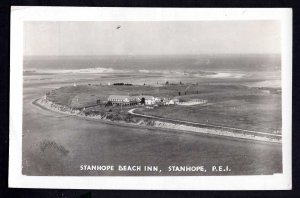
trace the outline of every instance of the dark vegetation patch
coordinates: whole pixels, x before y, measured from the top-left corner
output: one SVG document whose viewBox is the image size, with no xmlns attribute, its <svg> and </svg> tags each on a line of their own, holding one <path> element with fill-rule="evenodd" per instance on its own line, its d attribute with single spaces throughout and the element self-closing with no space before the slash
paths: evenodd
<svg viewBox="0 0 300 198">
<path fill-rule="evenodd" d="M 44 140 L 40 143 L 39 147 L 40 145 L 40 149 L 43 153 L 44 152 L 48 151 L 57 153 L 57 152 L 63 155 L 64 156 L 68 155 L 69 151 L 63 146 L 58 144 L 54 141 L 50 140 Z"/>
</svg>

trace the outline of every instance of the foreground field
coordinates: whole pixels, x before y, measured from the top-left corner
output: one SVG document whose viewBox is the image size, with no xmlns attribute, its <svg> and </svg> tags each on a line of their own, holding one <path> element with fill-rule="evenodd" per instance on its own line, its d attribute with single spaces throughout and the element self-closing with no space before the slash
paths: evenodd
<svg viewBox="0 0 300 198">
<path fill-rule="evenodd" d="M 181 85 L 169 85 L 156 87 L 152 86 L 111 86 L 87 85 L 63 87 L 52 91 L 48 94 L 48 99 L 58 104 L 79 108 L 95 104 L 97 99 L 105 101 L 110 94 L 138 95 L 142 94 L 170 98 L 178 98 L 182 101 L 188 101 L 194 99 L 204 99 L 208 101 L 207 104 L 188 106 L 177 105 L 161 106 L 150 109 L 143 108 L 139 112 L 144 114 L 174 119 L 227 126 L 250 130 L 273 133 L 277 133 L 281 134 L 281 97 L 280 90 L 276 89 L 249 88 L 245 86 L 233 85 L 195 85 L 197 84 Z M 100 106 L 85 112 L 88 114 L 97 114 L 113 116 L 116 120 L 123 117 L 128 118 L 126 114 L 128 107 L 121 112 L 120 107 L 108 107 Z"/>
<path fill-rule="evenodd" d="M 272 95 L 268 96 L 264 95 L 251 95 L 253 96 L 235 97 L 230 99 L 228 98 L 221 102 L 212 103 L 207 105 L 183 106 L 176 105 L 172 106 L 166 106 L 153 109 L 146 109 L 140 112 L 147 115 L 150 115 L 175 119 L 211 124 L 233 127 L 250 130 L 274 133 L 281 133 L 281 98 L 277 95 Z"/>
</svg>

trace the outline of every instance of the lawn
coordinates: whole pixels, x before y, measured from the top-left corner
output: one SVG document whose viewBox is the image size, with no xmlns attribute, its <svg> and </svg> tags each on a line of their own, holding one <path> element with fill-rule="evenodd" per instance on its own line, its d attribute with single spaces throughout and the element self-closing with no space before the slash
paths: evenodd
<svg viewBox="0 0 300 198">
<path fill-rule="evenodd" d="M 150 115 L 197 122 L 202 123 L 215 124 L 251 130 L 276 133 L 281 131 L 281 93 L 274 89 L 267 91 L 257 88 L 250 88 L 245 86 L 235 85 L 211 85 L 207 84 L 197 85 L 177 85 L 169 85 L 157 87 L 151 86 L 133 86 L 83 85 L 62 87 L 48 93 L 48 99 L 56 103 L 78 108 L 95 104 L 98 99 L 105 101 L 109 95 L 152 95 L 158 97 L 172 98 L 176 97 L 183 101 L 188 101 L 192 99 L 204 99 L 208 101 L 208 105 L 202 105 L 184 106 L 178 105 L 162 106 L 151 109 L 145 109 L 142 113 Z M 109 108 L 102 107 L 96 111 L 103 113 L 109 111 Z"/>
<path fill-rule="evenodd" d="M 178 92 L 182 92 L 186 89 L 188 85 L 172 85 L 159 87 L 145 86 L 116 86 L 110 85 L 112 86 L 104 85 L 79 85 L 77 86 L 68 86 L 53 90 L 47 94 L 48 101 L 49 100 L 59 104 L 70 106 L 70 107 L 87 106 L 94 102 L 94 103 L 99 99 L 105 101 L 109 95 L 152 95 L 158 97 L 163 97 L 172 98 L 178 95 Z"/>
<path fill-rule="evenodd" d="M 170 106 L 165 106 L 153 109 L 145 109 L 140 113 L 169 118 L 203 123 L 227 126 L 232 127 L 250 130 L 275 133 L 281 131 L 281 100 L 280 95 L 248 95 L 246 96 L 240 96 L 224 97 L 222 101 L 219 101 L 206 106 L 205 105 L 185 106 L 176 105 Z"/>
</svg>

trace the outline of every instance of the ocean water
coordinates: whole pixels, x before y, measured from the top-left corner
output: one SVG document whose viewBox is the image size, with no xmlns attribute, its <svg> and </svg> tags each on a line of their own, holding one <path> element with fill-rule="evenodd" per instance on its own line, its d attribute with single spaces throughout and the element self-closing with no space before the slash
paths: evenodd
<svg viewBox="0 0 300 198">
<path fill-rule="evenodd" d="M 146 71 L 161 71 L 165 70 L 184 71 L 190 72 L 193 71 L 257 71 L 280 71 L 280 67 L 281 63 L 280 59 L 280 55 L 273 54 L 263 55 L 208 55 L 164 56 L 47 56 L 49 57 L 41 56 L 24 57 L 24 70 L 42 70 L 76 70 L 94 68 L 103 68 L 115 70 Z"/>
<path fill-rule="evenodd" d="M 90 79 L 95 78 L 95 73 L 103 78 L 97 79 L 105 83 L 110 82 L 117 82 L 121 80 L 128 83 L 144 84 L 142 83 L 153 84 L 162 83 L 169 81 L 176 83 L 183 81 L 193 83 L 210 82 L 235 83 L 250 86 L 254 86 L 281 87 L 281 60 L 280 55 L 273 54 L 263 55 L 234 55 L 207 55 L 163 56 L 74 56 L 28 57 L 24 57 L 24 76 L 35 74 L 64 74 L 65 79 L 68 74 L 67 78 L 74 79 Z M 62 76 L 56 76 L 57 79 Z"/>
</svg>

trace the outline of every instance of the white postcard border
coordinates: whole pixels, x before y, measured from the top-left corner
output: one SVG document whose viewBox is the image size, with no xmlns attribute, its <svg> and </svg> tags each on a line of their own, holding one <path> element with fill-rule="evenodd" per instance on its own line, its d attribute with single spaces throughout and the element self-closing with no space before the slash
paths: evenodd
<svg viewBox="0 0 300 198">
<path fill-rule="evenodd" d="M 56 7 L 12 7 L 11 22 L 10 93 L 10 108 L 9 161 L 9 187 L 38 188 L 57 188 L 80 189 L 148 189 L 171 190 L 287 190 L 292 188 L 291 177 L 292 173 L 291 160 L 291 136 L 292 88 L 292 9 L 286 8 L 261 8 L 249 9 L 243 8 L 239 9 L 228 8 L 224 9 L 176 8 L 112 8 Z M 26 21 L 196 21 L 199 20 L 279 20 L 281 23 L 281 33 L 282 41 L 281 45 L 282 57 L 282 115 L 283 120 L 282 124 L 283 166 L 283 174 L 277 174 L 270 176 L 154 176 L 40 176 L 28 176 L 22 175 L 22 137 L 23 69 L 23 22 Z"/>
</svg>

